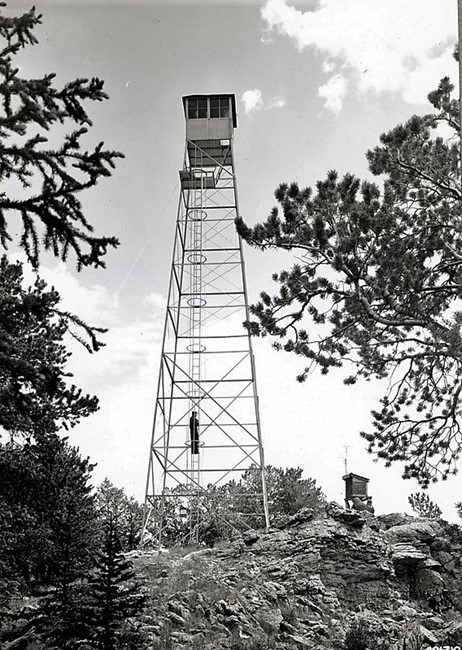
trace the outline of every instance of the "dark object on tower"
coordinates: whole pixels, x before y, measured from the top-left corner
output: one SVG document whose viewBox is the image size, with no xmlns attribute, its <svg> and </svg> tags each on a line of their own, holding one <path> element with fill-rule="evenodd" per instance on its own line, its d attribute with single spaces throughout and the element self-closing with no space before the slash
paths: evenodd
<svg viewBox="0 0 462 650">
<path fill-rule="evenodd" d="M 362 476 L 350 473 L 342 477 L 345 482 L 345 505 L 348 510 L 352 508 L 359 511 L 363 510 L 373 513 L 374 509 L 372 503 L 372 497 L 368 496 L 368 485 L 369 479 Z M 352 505 L 350 507 L 350 501 Z"/>
<path fill-rule="evenodd" d="M 189 422 L 189 426 L 191 445 L 191 453 L 196 456 L 199 452 L 199 423 L 196 411 L 193 411 L 190 418 Z"/>
</svg>

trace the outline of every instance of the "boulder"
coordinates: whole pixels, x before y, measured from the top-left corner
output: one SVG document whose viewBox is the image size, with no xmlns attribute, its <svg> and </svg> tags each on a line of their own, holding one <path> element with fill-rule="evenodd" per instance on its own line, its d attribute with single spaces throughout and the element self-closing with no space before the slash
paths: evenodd
<svg viewBox="0 0 462 650">
<path fill-rule="evenodd" d="M 287 591 L 285 587 L 277 582 L 268 581 L 262 584 L 262 590 L 261 590 L 266 597 L 266 599 L 272 602 L 276 602 L 279 600 L 283 600 L 287 598 Z"/>
<path fill-rule="evenodd" d="M 393 544 L 400 542 L 409 542 L 413 543 L 418 542 L 428 544 L 434 541 L 438 534 L 442 534 L 442 529 L 436 521 L 430 520 L 415 520 L 410 522 L 390 527 L 385 533 L 388 540 Z"/>
<path fill-rule="evenodd" d="M 426 617 L 423 621 L 423 626 L 429 630 L 438 630 L 444 627 L 445 623 L 444 619 L 440 617 L 435 615 L 436 616 L 432 616 Z"/>
<path fill-rule="evenodd" d="M 440 574 L 430 569 L 422 568 L 417 570 L 415 576 L 415 593 L 419 599 L 426 599 L 431 607 L 437 610 L 445 590 L 444 579 Z"/>
<path fill-rule="evenodd" d="M 453 621 L 442 630 L 440 634 L 440 643 L 451 646 L 462 646 L 462 622 L 458 621 Z"/>
<path fill-rule="evenodd" d="M 330 502 L 326 508 L 326 513 L 334 520 L 355 528 L 361 528 L 365 525 L 366 521 L 365 513 L 351 510 L 346 510 L 337 503 L 335 502 Z"/>
<path fill-rule="evenodd" d="M 287 526 L 294 526 L 302 523 L 311 521 L 314 518 L 315 514 L 313 509 L 308 507 L 300 510 L 292 516 L 291 516 L 287 522 Z"/>
<path fill-rule="evenodd" d="M 413 517 L 407 514 L 403 513 L 389 513 L 391 514 L 380 515 L 376 518 L 383 530 L 387 530 L 392 527 L 399 525 L 407 524 L 415 519 Z"/>
<path fill-rule="evenodd" d="M 251 529 L 250 530 L 244 531 L 242 535 L 242 537 L 243 541 L 246 546 L 250 546 L 257 542 L 260 538 L 260 536 L 255 530 Z"/>
<path fill-rule="evenodd" d="M 418 614 L 417 610 L 411 606 L 404 604 L 397 609 L 394 613 L 394 618 L 399 621 L 404 620 L 415 619 Z"/>
<path fill-rule="evenodd" d="M 428 553 L 410 543 L 402 542 L 394 544 L 391 548 L 391 555 L 394 565 L 414 566 L 421 562 L 425 562 L 428 558 Z"/>
<path fill-rule="evenodd" d="M 422 565 L 423 567 L 434 570 L 435 571 L 441 571 L 442 567 L 441 563 L 436 560 L 433 557 L 429 556 L 423 560 Z"/>
<path fill-rule="evenodd" d="M 429 630 L 425 627 L 421 625 L 420 627 L 419 625 L 419 630 L 422 636 L 422 640 L 427 644 L 434 645 L 438 643 L 438 636 L 433 632 Z"/>
</svg>

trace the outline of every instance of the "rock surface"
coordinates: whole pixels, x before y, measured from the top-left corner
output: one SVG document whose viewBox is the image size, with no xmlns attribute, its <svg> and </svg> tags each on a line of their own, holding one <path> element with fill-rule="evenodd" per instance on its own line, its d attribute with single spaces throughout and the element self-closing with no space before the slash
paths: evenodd
<svg viewBox="0 0 462 650">
<path fill-rule="evenodd" d="M 303 511 L 286 521 L 284 526 L 266 533 L 251 531 L 240 539 L 209 549 L 204 548 L 184 554 L 184 550 L 139 553 L 132 558 L 138 572 L 146 577 L 150 595 L 147 613 L 140 626 L 154 648 L 168 647 L 173 649 L 200 648 L 205 650 L 274 648 L 278 650 L 305 648 L 324 650 L 346 647 L 345 638 L 367 637 L 370 647 L 394 650 L 420 650 L 427 645 L 460 645 L 462 641 L 462 605 L 459 590 L 462 583 L 461 548 L 447 524 L 395 514 L 377 518 L 367 512 L 346 511 L 336 503 L 328 504 L 325 516 L 315 518 L 311 512 Z"/>
</svg>

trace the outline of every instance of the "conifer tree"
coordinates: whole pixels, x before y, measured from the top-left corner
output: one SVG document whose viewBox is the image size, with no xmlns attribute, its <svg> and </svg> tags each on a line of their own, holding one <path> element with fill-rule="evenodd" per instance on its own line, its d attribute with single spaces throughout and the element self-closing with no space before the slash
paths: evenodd
<svg viewBox="0 0 462 650">
<path fill-rule="evenodd" d="M 62 592 L 65 601 L 68 586 L 87 571 L 92 563 L 92 552 L 97 542 L 96 512 L 89 482 L 92 467 L 87 460 L 80 458 L 77 450 L 69 446 L 66 441 L 55 435 L 44 438 L 37 443 L 27 443 L 21 447 L 10 444 L 0 446 L 0 540 L 1 546 L 0 581 L 8 579 L 18 592 L 27 593 L 42 585 L 53 585 Z"/>
<path fill-rule="evenodd" d="M 50 650 L 59 650 L 63 648 L 93 650 L 140 650 L 145 647 L 142 636 L 138 631 L 135 618 L 143 609 L 146 597 L 140 584 L 137 580 L 131 563 L 125 557 L 122 551 L 117 528 L 113 520 L 109 519 L 104 523 L 102 540 L 98 535 L 99 546 L 93 553 L 93 560 L 90 568 L 80 580 L 75 580 L 68 584 L 66 592 L 59 590 L 47 597 L 41 607 L 37 625 L 40 638 Z"/>
<path fill-rule="evenodd" d="M 431 500 L 428 494 L 421 492 L 413 493 L 408 497 L 408 501 L 412 509 L 418 516 L 433 519 L 440 519 L 442 512 L 438 505 Z"/>
<path fill-rule="evenodd" d="M 143 507 L 133 497 L 129 497 L 125 494 L 124 490 L 115 486 L 106 478 L 101 485 L 98 486 L 96 493 L 96 507 L 99 518 L 105 528 L 108 521 L 112 522 L 116 528 L 122 551 L 130 551 L 138 547 L 140 540 L 143 512 Z"/>
<path fill-rule="evenodd" d="M 280 468 L 269 465 L 265 467 L 265 473 L 270 514 L 273 519 L 279 516 L 291 516 L 303 508 L 311 508 L 316 514 L 322 511 L 326 503 L 326 498 L 321 489 L 312 478 L 302 478 L 303 470 L 299 468 Z M 261 492 L 261 479 L 259 473 L 254 466 L 245 472 L 239 484 L 249 496 L 240 497 L 237 509 L 242 509 L 248 513 L 255 512 L 262 509 L 260 496 L 256 496 Z"/>
<path fill-rule="evenodd" d="M 88 103 L 107 99 L 100 79 L 77 79 L 58 87 L 53 73 L 34 79 L 23 78 L 15 58 L 25 49 L 34 47 L 38 42 L 34 33 L 42 18 L 33 8 L 22 15 L 10 16 L 5 2 L 0 2 L 0 100 L 2 109 L 0 117 L 0 244 L 5 250 L 16 231 L 20 233 L 19 244 L 34 267 L 38 269 L 41 250 L 46 250 L 65 261 L 71 252 L 78 270 L 86 266 L 103 267 L 107 249 L 118 245 L 116 237 L 95 235 L 90 220 L 84 215 L 80 196 L 102 179 L 110 176 L 116 160 L 121 154 L 105 149 L 102 142 L 92 149 L 84 149 L 85 134 L 92 125 L 86 107 Z M 73 424 L 97 409 L 97 398 L 83 395 L 75 386 L 65 386 L 65 364 L 67 353 L 62 343 L 65 334 L 70 333 L 91 351 L 99 348 L 98 334 L 106 330 L 87 326 L 79 317 L 60 309 L 58 294 L 37 280 L 34 289 L 27 291 L 21 285 L 22 277 L 19 266 L 10 265 L 4 258 L 0 270 L 0 426 L 11 434 L 44 435 Z"/>
<path fill-rule="evenodd" d="M 95 567 L 88 581 L 88 592 L 89 598 L 88 621 L 91 632 L 91 641 L 92 647 L 102 650 L 117 650 L 121 648 L 131 647 L 131 643 L 137 643 L 137 634 L 131 623 L 130 619 L 142 611 L 146 598 L 139 583 L 136 579 L 131 563 L 124 556 L 115 522 L 110 519 L 105 524 L 103 548 L 97 555 Z M 140 648 L 141 642 L 138 638 Z"/>
<path fill-rule="evenodd" d="M 60 295 L 38 278 L 32 288 L 23 287 L 22 266 L 3 258 L 0 262 L 0 435 L 9 441 L 0 446 L 0 587 L 6 587 L 4 603 L 15 592 L 23 592 L 45 583 L 55 585 L 56 591 L 51 603 L 56 627 L 43 631 L 44 639 L 53 634 L 70 643 L 69 639 L 82 637 L 77 606 L 81 601 L 81 579 L 88 570 L 95 541 L 95 511 L 88 481 L 92 466 L 55 434 L 62 429 L 70 427 L 97 409 L 98 401 L 68 382 L 66 363 L 69 356 L 63 339 L 69 333 L 92 352 L 101 346 L 96 336 L 106 330 L 88 326 L 78 317 L 60 308 Z M 92 222 L 83 212 L 80 194 L 110 176 L 116 160 L 122 154 L 105 149 L 103 143 L 85 149 L 85 135 L 92 124 L 86 109 L 87 103 L 107 99 L 100 79 L 77 79 L 58 87 L 54 73 L 35 79 L 22 78 L 16 57 L 23 50 L 38 44 L 34 32 L 42 20 L 34 8 L 22 15 L 10 16 L 4 2 L 0 3 L 0 100 L 2 108 L 0 119 L 0 245 L 5 249 L 19 231 L 19 243 L 33 267 L 38 270 L 41 252 L 45 250 L 66 261 L 70 253 L 79 271 L 86 266 L 103 267 L 107 250 L 118 245 L 116 237 L 94 235 Z"/>
<path fill-rule="evenodd" d="M 69 355 L 63 342 L 66 333 L 73 332 L 74 326 L 84 327 L 91 337 L 94 349 L 99 347 L 94 328 L 89 328 L 77 317 L 59 309 L 60 296 L 55 289 L 48 289 L 44 281 L 37 279 L 34 286 L 24 289 L 21 263 L 10 263 L 4 255 L 0 260 L 0 427 L 14 438 L 38 439 L 52 434 L 62 428 L 72 427 L 82 418 L 96 411 L 98 406 L 97 398 L 84 394 L 74 385 L 68 385 L 67 380 L 70 375 L 65 369 Z"/>
<path fill-rule="evenodd" d="M 257 466 L 253 465 L 245 471 L 239 481 L 232 480 L 222 485 L 209 485 L 206 492 L 192 505 L 190 498 L 182 496 L 186 488 L 179 485 L 170 491 L 164 507 L 164 527 L 162 543 L 168 546 L 173 544 L 184 543 L 190 539 L 191 526 L 197 526 L 197 540 L 211 546 L 219 539 L 227 539 L 244 530 L 263 527 L 264 517 L 261 490 L 261 473 Z M 326 497 L 314 479 L 302 477 L 303 472 L 301 468 L 279 468 L 268 465 L 265 469 L 268 503 L 269 501 L 271 523 L 281 517 L 291 516 L 303 508 L 309 508 L 317 515 L 325 509 Z M 197 515 L 192 523 L 189 518 L 191 510 Z M 179 516 L 182 509 L 186 516 Z"/>
<path fill-rule="evenodd" d="M 458 515 L 462 520 L 462 502 L 456 502 L 455 504 L 456 510 L 458 514 Z"/>
<path fill-rule="evenodd" d="M 9 17 L 5 12 L 0 15 L 0 102 L 2 109 L 0 120 L 0 178 L 4 188 L 0 195 L 0 244 L 6 248 L 19 221 L 22 225 L 20 243 L 31 263 L 38 268 L 41 246 L 66 261 L 69 251 L 74 254 L 78 269 L 84 266 L 104 266 L 104 257 L 109 247 L 116 247 L 119 241 L 113 236 L 94 236 L 92 225 L 82 211 L 81 192 L 95 186 L 101 178 L 109 177 L 119 153 L 104 149 L 103 143 L 88 151 L 82 148 L 82 140 L 92 124 L 85 107 L 86 102 L 101 101 L 107 98 L 102 81 L 96 78 L 72 80 L 61 87 L 55 85 L 55 73 L 47 74 L 37 79 L 23 79 L 14 58 L 23 49 L 38 44 L 33 30 L 41 23 L 41 17 L 33 8 L 21 16 Z M 58 138 L 63 126 L 69 130 L 58 146 L 52 147 L 49 143 L 56 127 Z M 0 7 L 7 7 L 3 1 Z"/>
<path fill-rule="evenodd" d="M 297 355 L 304 363 L 298 378 L 302 382 L 316 366 L 324 373 L 347 364 L 354 370 L 344 381 L 351 385 L 359 379 L 389 379 L 379 407 L 372 411 L 373 429 L 362 433 L 369 450 L 387 463 L 404 462 L 404 478 L 415 477 L 423 487 L 454 472 L 462 446 L 460 415 L 462 384 L 462 349 L 460 300 L 462 296 L 462 235 L 460 208 L 462 202 L 459 141 L 459 106 L 448 78 L 442 80 L 437 90 L 429 95 L 433 113 L 414 117 L 381 136 L 381 144 L 367 154 L 371 172 L 382 176 L 383 188 L 347 173 L 341 180 L 333 170 L 313 188 L 301 189 L 296 183 L 280 185 L 275 194 L 278 204 L 266 221 L 251 228 L 238 218 L 237 230 L 249 244 L 263 250 L 270 248 L 293 251 L 298 259 L 291 269 L 273 274 L 279 293 L 262 292 L 260 301 L 250 309 L 254 319 L 246 324 L 252 334 L 275 337 L 275 347 Z M 439 126 L 456 136 L 443 138 Z"/>
</svg>

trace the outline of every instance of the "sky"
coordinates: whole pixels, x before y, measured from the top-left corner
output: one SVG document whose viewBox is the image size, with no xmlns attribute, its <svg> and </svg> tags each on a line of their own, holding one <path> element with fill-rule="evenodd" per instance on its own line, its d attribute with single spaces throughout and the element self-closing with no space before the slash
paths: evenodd
<svg viewBox="0 0 462 650">
<path fill-rule="evenodd" d="M 427 95 L 446 74 L 457 82 L 457 68 L 452 56 L 457 34 L 457 0 L 290 0 L 177 2 L 114 0 L 37 0 L 36 9 L 43 14 L 43 23 L 36 31 L 39 44 L 18 56 L 21 74 L 32 78 L 54 71 L 58 85 L 80 76 L 104 78 L 109 101 L 87 106 L 94 125 L 87 137 L 89 147 L 102 140 L 108 148 L 124 152 L 111 179 L 102 181 L 83 198 L 85 213 L 98 234 L 116 235 L 121 246 L 107 255 L 107 269 L 77 272 L 70 261 L 65 265 L 49 257 L 42 257 L 41 275 L 61 292 L 64 305 L 92 324 L 109 328 L 105 348 L 92 356 L 73 345 L 70 363 L 77 385 L 100 398 L 100 411 L 70 432 L 70 441 L 95 463 L 94 480 L 99 484 L 105 477 L 143 501 L 172 248 L 184 144 L 183 94 L 235 93 L 237 101 L 238 125 L 234 138 L 240 213 L 250 225 L 265 220 L 275 202 L 273 194 L 279 183 L 296 181 L 302 186 L 311 185 L 332 169 L 368 177 L 365 152 L 376 145 L 380 134 L 413 115 L 428 111 Z M 370 478 L 369 490 L 378 514 L 395 511 L 411 511 L 406 498 L 419 489 L 415 481 L 402 481 L 400 466 L 385 469 L 367 454 L 359 432 L 370 427 L 370 413 L 382 395 L 380 384 L 342 385 L 343 371 L 312 375 L 304 385 L 294 379 L 303 367 L 295 357 L 273 350 L 269 339 L 256 340 L 254 345 L 266 462 L 276 466 L 302 466 L 305 477 L 314 477 L 329 499 L 343 502 L 345 459 L 348 470 Z M 246 247 L 245 254 L 250 301 L 256 301 L 261 290 L 272 291 L 271 273 L 291 264 L 288 254 L 260 252 Z M 454 501 L 460 500 L 460 479 L 456 477 L 429 489 L 448 519 L 455 519 Z M 23 0 L 14 0 L 5 11 L 12 15 L 30 7 Z"/>
</svg>

